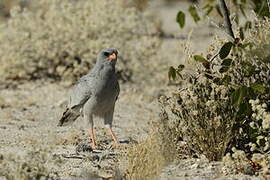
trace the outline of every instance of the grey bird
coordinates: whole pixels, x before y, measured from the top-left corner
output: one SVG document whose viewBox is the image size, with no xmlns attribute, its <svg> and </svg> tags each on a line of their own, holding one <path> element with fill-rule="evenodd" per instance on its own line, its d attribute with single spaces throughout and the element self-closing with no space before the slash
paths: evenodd
<svg viewBox="0 0 270 180">
<path fill-rule="evenodd" d="M 119 84 L 116 76 L 115 67 L 117 60 L 118 50 L 110 48 L 103 50 L 99 53 L 97 57 L 97 61 L 95 65 L 88 74 L 82 77 L 74 86 L 71 90 L 68 106 L 59 122 L 58 126 L 64 126 L 69 124 L 73 122 L 81 115 L 89 123 L 90 127 L 89 132 L 92 142 L 92 148 L 96 150 L 96 139 L 94 131 L 94 126 L 93 117 L 96 116 L 103 118 L 105 126 L 108 128 L 108 131 L 112 137 L 115 144 L 118 144 L 117 138 L 112 130 L 112 125 L 115 103 L 118 97 L 120 90 Z"/>
</svg>

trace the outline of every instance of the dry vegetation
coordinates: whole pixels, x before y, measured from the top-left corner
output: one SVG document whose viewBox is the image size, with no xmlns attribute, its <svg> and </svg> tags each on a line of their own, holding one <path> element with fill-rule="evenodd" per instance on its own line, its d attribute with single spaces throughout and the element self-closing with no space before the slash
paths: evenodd
<svg viewBox="0 0 270 180">
<path fill-rule="evenodd" d="M 34 2 L 36 7 L 35 11 L 21 8 L 17 6 L 11 10 L 11 18 L 5 23 L 1 25 L 0 30 L 1 34 L 0 39 L 1 48 L 0 53 L 4 55 L 0 59 L 2 65 L 0 71 L 1 79 L 34 79 L 47 77 L 55 79 L 71 80 L 72 81 L 88 71 L 95 61 L 96 55 L 101 49 L 108 47 L 114 47 L 120 50 L 121 58 L 119 71 L 122 80 L 130 80 L 131 75 L 134 71 L 140 72 L 142 63 L 144 63 L 143 67 L 148 68 L 149 66 L 145 59 L 150 59 L 156 54 L 155 50 L 161 42 L 156 38 L 148 35 L 158 33 L 154 22 L 141 12 L 132 7 L 126 8 L 122 8 L 119 1 L 104 1 L 63 1 L 42 1 Z"/>
<path fill-rule="evenodd" d="M 51 156 L 50 148 L 42 146 L 41 144 L 37 143 L 34 147 L 26 152 L 18 153 L 0 153 L 0 163 L 1 167 L 0 172 L 0 176 L 1 178 L 5 177 L 7 179 L 26 179 L 24 180 L 33 179 L 59 179 L 59 176 L 55 168 L 61 164 L 61 160 L 55 156 Z"/>
<path fill-rule="evenodd" d="M 176 158 L 177 154 L 176 138 L 175 136 L 176 134 L 175 129 L 169 121 L 167 114 L 163 111 L 160 115 L 160 120 L 153 122 L 148 138 L 142 142 L 133 146 L 129 148 L 128 153 L 128 166 L 127 171 L 125 176 L 129 180 L 138 180 L 146 178 L 150 180 L 155 179 L 157 175 L 159 175 L 162 169 Z"/>
<path fill-rule="evenodd" d="M 231 58 L 235 61 L 233 67 L 226 73 L 220 72 L 220 67 L 214 68 L 214 76 L 219 77 L 225 77 L 229 74 L 234 85 L 247 86 L 247 87 L 253 83 L 260 83 L 263 90 L 257 87 L 257 99 L 251 99 L 247 102 L 251 105 L 252 114 L 243 115 L 239 114 L 239 109 L 233 105 L 231 96 L 232 90 L 231 86 L 213 83 L 206 75 L 202 73 L 205 67 L 201 64 L 197 64 L 194 69 L 196 73 L 191 75 L 188 71 L 183 74 L 183 78 L 185 82 L 183 87 L 171 93 L 168 97 L 164 96 L 160 98 L 164 112 L 166 121 L 158 121 L 159 128 L 155 127 L 151 132 L 148 139 L 131 148 L 129 152 L 129 167 L 127 171 L 127 177 L 130 179 L 141 179 L 145 177 L 153 179 L 159 174 L 163 167 L 178 156 L 173 153 L 179 153 L 179 140 L 183 139 L 187 143 L 189 152 L 193 152 L 199 156 L 203 154 L 210 160 L 223 160 L 224 166 L 221 171 L 224 175 L 233 174 L 262 175 L 259 177 L 267 177 L 270 172 L 270 163 L 269 159 L 270 139 L 269 133 L 270 127 L 269 105 L 270 75 L 270 64 L 268 52 L 270 39 L 269 32 L 270 23 L 267 19 L 266 21 L 257 21 L 255 27 L 251 30 L 249 35 L 243 43 L 253 43 L 251 49 L 241 51 L 241 55 L 232 53 Z M 259 73 L 246 75 L 245 64 L 251 64 Z M 216 47 L 220 46 L 221 42 L 217 42 L 218 45 L 211 46 L 209 54 L 214 54 L 218 50 Z M 168 150 L 172 150 L 168 154 L 164 155 Z M 192 62 L 192 59 L 188 59 L 187 63 Z M 248 106 L 243 110 L 248 110 Z M 220 58 L 216 61 L 222 61 Z M 169 160 L 165 158 L 169 156 Z M 193 56 L 188 55 L 189 58 Z"/>
<path fill-rule="evenodd" d="M 186 89 L 175 92 L 172 98 L 168 99 L 168 103 L 172 112 L 178 117 L 175 120 L 175 125 L 178 129 L 178 136 L 187 141 L 190 148 L 194 150 L 198 154 L 203 154 L 211 160 L 220 160 L 223 156 L 233 136 L 233 126 L 235 122 L 235 116 L 230 105 L 230 100 L 228 97 L 228 88 L 224 87 L 217 87 L 216 85 L 198 78 L 197 80 L 202 82 L 192 82 L 193 84 Z"/>
</svg>

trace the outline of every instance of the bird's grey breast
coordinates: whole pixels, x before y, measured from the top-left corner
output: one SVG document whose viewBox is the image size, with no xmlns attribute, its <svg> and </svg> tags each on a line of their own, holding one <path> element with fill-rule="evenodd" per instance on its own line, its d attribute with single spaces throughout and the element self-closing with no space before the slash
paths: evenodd
<svg viewBox="0 0 270 180">
<path fill-rule="evenodd" d="M 96 80 L 95 93 L 94 93 L 98 104 L 111 104 L 115 102 L 115 100 L 119 93 L 119 86 L 115 72 L 114 68 L 109 66 L 104 66 L 100 68 L 100 70 L 97 76 L 96 75 Z"/>
<path fill-rule="evenodd" d="M 91 105 L 87 106 L 92 109 L 92 111 L 98 114 L 101 114 L 113 107 L 119 93 L 119 86 L 115 72 L 114 68 L 112 68 L 109 66 L 102 66 L 104 67 L 100 67 L 97 71 L 95 70 L 91 71 L 88 75 L 83 76 L 75 86 L 73 89 L 73 94 L 71 97 L 71 103 L 72 105 L 83 104 L 87 102 Z"/>
</svg>

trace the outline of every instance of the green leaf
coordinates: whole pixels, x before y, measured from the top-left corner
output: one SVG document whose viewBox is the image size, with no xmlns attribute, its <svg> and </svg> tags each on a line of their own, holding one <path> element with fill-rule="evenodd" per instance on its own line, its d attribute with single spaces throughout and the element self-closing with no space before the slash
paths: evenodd
<svg viewBox="0 0 270 180">
<path fill-rule="evenodd" d="M 182 64 L 179 65 L 177 70 L 179 71 L 177 72 L 180 72 L 186 67 Z"/>
<path fill-rule="evenodd" d="M 245 18 L 247 18 L 246 14 L 244 10 L 245 6 L 244 8 L 244 5 L 240 4 L 240 6 L 239 6 L 242 14 L 243 14 Z"/>
<path fill-rule="evenodd" d="M 175 68 L 171 66 L 169 69 L 168 76 L 171 81 L 171 79 L 175 80 L 176 78 L 176 72 Z"/>
<path fill-rule="evenodd" d="M 239 16 L 235 16 L 234 21 L 238 26 L 239 24 Z"/>
<path fill-rule="evenodd" d="M 205 67 L 204 68 L 209 70 L 211 66 L 210 62 L 208 61 L 206 61 L 201 64 Z"/>
<path fill-rule="evenodd" d="M 231 77 L 229 75 L 225 75 L 223 79 L 222 80 L 223 83 L 225 84 L 229 84 L 231 81 Z"/>
<path fill-rule="evenodd" d="M 230 66 L 232 63 L 232 59 L 226 58 L 228 59 L 224 59 L 221 64 L 223 66 Z"/>
<path fill-rule="evenodd" d="M 243 68 L 242 67 L 244 74 L 245 77 L 250 77 L 256 73 L 256 66 L 255 66 L 250 63 L 246 63 L 242 66 Z"/>
<path fill-rule="evenodd" d="M 239 87 L 233 92 L 231 96 L 232 104 L 235 105 L 239 106 L 243 101 L 244 99 L 248 97 L 249 93 L 249 88 L 245 86 L 241 86 Z"/>
<path fill-rule="evenodd" d="M 182 28 L 183 28 L 185 24 L 185 14 L 181 11 L 179 11 L 177 15 L 176 20 L 178 23 L 181 29 Z"/>
<path fill-rule="evenodd" d="M 222 80 L 219 78 L 217 77 L 213 79 L 213 82 L 218 85 L 221 85 L 222 84 Z"/>
<path fill-rule="evenodd" d="M 198 14 L 195 6 L 193 5 L 192 4 L 189 8 L 189 11 L 191 15 L 192 16 L 194 21 L 197 23 L 200 19 L 199 15 Z"/>
<path fill-rule="evenodd" d="M 258 83 L 253 83 L 252 82 L 251 87 L 254 91 L 259 93 L 262 94 L 264 93 L 266 89 L 262 84 Z"/>
<path fill-rule="evenodd" d="M 238 86 L 236 85 L 229 84 L 231 85 L 229 86 L 235 90 L 238 89 Z"/>
<path fill-rule="evenodd" d="M 223 15 L 219 6 L 220 5 L 216 5 L 216 7 L 215 7 L 218 13 L 222 18 L 223 16 Z"/>
<path fill-rule="evenodd" d="M 240 88 L 237 88 L 231 95 L 232 104 L 235 105 L 237 105 L 240 101 L 241 103 L 241 99 L 239 99 L 240 95 Z"/>
<path fill-rule="evenodd" d="M 213 11 L 214 7 L 213 6 L 209 6 L 207 9 L 206 14 L 205 12 L 204 16 L 207 16 Z"/>
<path fill-rule="evenodd" d="M 238 30 L 240 31 L 240 36 L 241 40 L 244 40 L 244 31 L 242 27 Z"/>
<path fill-rule="evenodd" d="M 221 64 L 222 66 L 219 71 L 221 73 L 227 72 L 229 70 L 230 66 L 232 63 L 232 59 L 226 58 L 228 59 L 224 59 Z"/>
<path fill-rule="evenodd" d="M 202 63 L 202 64 L 206 69 L 210 69 L 210 62 L 208 61 L 203 57 L 199 55 L 194 55 L 194 57 L 193 57 L 195 61 Z"/>
<path fill-rule="evenodd" d="M 199 55 L 194 55 L 194 57 L 193 57 L 195 61 L 197 61 L 203 63 L 207 61 L 205 58 Z"/>
<path fill-rule="evenodd" d="M 245 24 L 244 30 L 245 28 L 245 30 L 253 28 L 252 27 L 252 22 L 251 21 L 247 21 Z"/>
<path fill-rule="evenodd" d="M 227 66 L 222 66 L 219 70 L 220 73 L 223 73 L 228 71 L 229 69 L 229 67 Z"/>
<path fill-rule="evenodd" d="M 247 2 L 247 0 L 241 0 L 241 4 L 242 6 L 246 6 Z"/>
<path fill-rule="evenodd" d="M 238 106 L 239 108 L 239 109 L 237 113 L 237 116 L 239 116 L 243 118 L 252 114 L 252 109 L 250 104 L 246 101 L 242 103 Z"/>
<path fill-rule="evenodd" d="M 248 47 L 251 48 L 255 45 L 252 43 L 246 43 L 244 44 L 239 44 L 239 47 L 244 49 Z"/>
<path fill-rule="evenodd" d="M 207 4 L 204 6 L 203 7 L 204 10 L 210 7 L 212 5 L 209 4 Z"/>
<path fill-rule="evenodd" d="M 219 52 L 219 55 L 221 59 L 222 59 L 226 58 L 229 54 L 233 45 L 235 45 L 231 42 L 228 42 L 224 44 L 221 48 Z"/>
</svg>

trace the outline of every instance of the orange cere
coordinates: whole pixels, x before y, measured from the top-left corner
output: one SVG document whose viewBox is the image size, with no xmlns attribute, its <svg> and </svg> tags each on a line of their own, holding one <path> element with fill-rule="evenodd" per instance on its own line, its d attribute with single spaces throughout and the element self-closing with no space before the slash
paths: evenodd
<svg viewBox="0 0 270 180">
<path fill-rule="evenodd" d="M 108 56 L 110 57 L 107 57 L 111 60 L 116 59 L 116 54 L 114 53 Z"/>
</svg>

